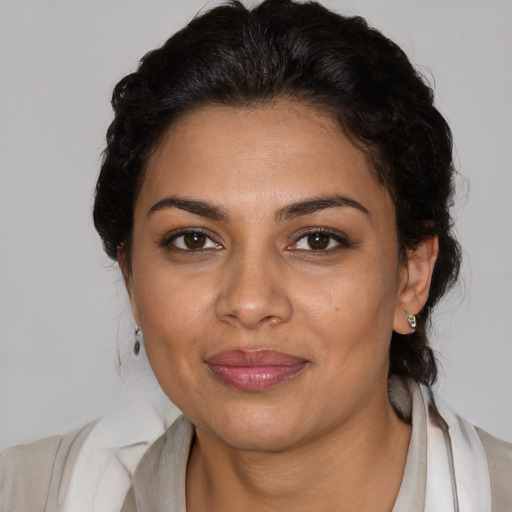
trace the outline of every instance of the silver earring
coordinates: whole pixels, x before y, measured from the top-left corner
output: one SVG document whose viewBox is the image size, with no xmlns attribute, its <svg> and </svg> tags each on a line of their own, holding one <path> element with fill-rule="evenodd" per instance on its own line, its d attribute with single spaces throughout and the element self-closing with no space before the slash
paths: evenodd
<svg viewBox="0 0 512 512">
<path fill-rule="evenodd" d="M 138 356 L 140 352 L 141 344 L 143 337 L 142 329 L 138 326 L 137 326 L 135 330 L 135 341 L 134 345 L 133 350 L 135 356 Z"/>
<path fill-rule="evenodd" d="M 410 314 L 407 316 L 407 320 L 412 332 L 416 332 L 415 331 L 417 325 L 417 322 L 416 315 L 412 314 Z"/>
</svg>

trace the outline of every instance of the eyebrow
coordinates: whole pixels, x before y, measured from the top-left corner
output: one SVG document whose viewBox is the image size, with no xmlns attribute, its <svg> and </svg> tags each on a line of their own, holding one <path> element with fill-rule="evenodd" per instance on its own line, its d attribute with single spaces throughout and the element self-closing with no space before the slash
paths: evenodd
<svg viewBox="0 0 512 512">
<path fill-rule="evenodd" d="M 299 201 L 291 204 L 279 210 L 276 214 L 276 220 L 280 222 L 293 219 L 302 215 L 310 214 L 327 208 L 346 207 L 354 208 L 368 215 L 369 215 L 369 210 L 360 203 L 355 200 L 339 194 L 336 194 L 327 196 L 317 197 Z"/>
<path fill-rule="evenodd" d="M 229 217 L 226 211 L 220 207 L 216 206 L 204 201 L 182 198 L 172 196 L 162 199 L 153 205 L 148 212 L 148 216 L 155 212 L 169 208 L 177 208 L 191 213 L 200 216 L 219 221 L 228 221 Z"/>
<path fill-rule="evenodd" d="M 278 222 L 290 220 L 300 216 L 314 213 L 328 208 L 345 207 L 349 207 L 354 208 L 368 215 L 369 211 L 360 203 L 355 200 L 339 194 L 324 196 L 311 198 L 295 202 L 282 208 L 276 212 L 275 217 Z M 229 221 L 229 215 L 223 208 L 204 201 L 171 196 L 163 199 L 154 204 L 148 212 L 148 216 L 155 212 L 169 208 L 177 208 L 191 213 L 200 216 L 219 221 Z"/>
</svg>

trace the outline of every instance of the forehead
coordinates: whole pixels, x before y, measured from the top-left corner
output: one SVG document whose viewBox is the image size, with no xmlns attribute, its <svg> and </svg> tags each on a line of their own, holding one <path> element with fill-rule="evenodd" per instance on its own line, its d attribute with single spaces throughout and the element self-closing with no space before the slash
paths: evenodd
<svg viewBox="0 0 512 512">
<path fill-rule="evenodd" d="M 376 180 L 365 154 L 356 147 L 333 118 L 311 107 L 294 101 L 282 101 L 274 104 L 250 108 L 244 107 L 211 106 L 198 109 L 184 116 L 173 125 L 163 137 L 150 158 L 138 203 L 178 194 L 182 196 L 212 201 L 236 208 L 258 210 L 271 203 L 276 207 L 309 196 L 331 195 L 337 193 L 358 197 L 370 203 L 370 210 L 375 202 L 390 207 L 390 198 L 386 191 Z"/>
</svg>

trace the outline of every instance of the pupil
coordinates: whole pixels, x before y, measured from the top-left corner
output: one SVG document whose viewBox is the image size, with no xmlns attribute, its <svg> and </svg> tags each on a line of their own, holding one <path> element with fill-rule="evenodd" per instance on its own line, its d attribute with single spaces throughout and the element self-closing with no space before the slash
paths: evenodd
<svg viewBox="0 0 512 512">
<path fill-rule="evenodd" d="M 330 239 L 328 235 L 320 233 L 315 233 L 308 236 L 308 243 L 311 248 L 315 250 L 321 250 L 327 248 L 329 244 Z"/>
<path fill-rule="evenodd" d="M 206 239 L 205 235 L 198 233 L 189 233 L 184 236 L 184 241 L 187 248 L 192 249 L 198 249 L 203 247 L 205 243 L 205 239 Z"/>
</svg>

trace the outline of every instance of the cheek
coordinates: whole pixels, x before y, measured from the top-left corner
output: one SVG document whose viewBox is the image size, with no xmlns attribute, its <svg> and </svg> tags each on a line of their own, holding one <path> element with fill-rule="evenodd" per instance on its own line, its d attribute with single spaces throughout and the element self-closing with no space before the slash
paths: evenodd
<svg viewBox="0 0 512 512">
<path fill-rule="evenodd" d="M 361 329 L 370 328 L 374 325 L 382 327 L 382 324 L 392 324 L 397 295 L 398 285 L 396 275 L 396 268 L 383 268 L 374 262 L 365 263 L 360 262 L 348 268 L 342 268 L 334 270 L 332 275 L 323 279 L 311 280 L 296 289 L 295 295 L 304 313 L 314 318 L 323 325 L 345 329 Z"/>
<path fill-rule="evenodd" d="M 173 365 L 180 359 L 187 359 L 187 354 L 197 351 L 202 344 L 196 342 L 203 338 L 207 331 L 207 325 L 211 317 L 211 308 L 212 298 L 208 293 L 209 288 L 204 281 L 198 282 L 194 279 L 189 277 L 185 280 L 178 272 L 156 270 L 145 270 L 136 274 L 134 280 L 136 285 L 134 298 L 139 319 L 144 332 L 144 339 L 150 363 L 157 360 L 164 360 Z"/>
<path fill-rule="evenodd" d="M 205 301 L 209 300 L 208 295 L 208 288 L 203 276 L 186 276 L 177 269 L 173 269 L 160 260 L 155 262 L 149 261 L 133 271 L 134 281 L 134 293 L 135 305 L 142 324 L 153 329 L 160 330 L 176 323 L 197 324 L 197 320 L 202 315 Z"/>
<path fill-rule="evenodd" d="M 143 329 L 145 349 L 151 368 L 162 389 L 173 402 L 182 410 L 187 410 L 191 395 L 206 408 L 205 388 L 196 376 L 204 371 L 203 362 L 205 355 L 204 341 L 208 335 L 208 308 L 206 304 L 209 300 L 205 293 L 201 293 L 202 287 L 185 286 L 177 276 L 170 277 L 160 274 L 155 277 L 146 275 L 140 278 L 138 283 L 144 283 L 137 289 L 137 304 Z"/>
<path fill-rule="evenodd" d="M 300 294 L 300 299 L 296 299 L 297 313 L 305 330 L 316 331 L 316 337 L 320 345 L 318 352 L 324 363 L 333 368 L 343 369 L 353 375 L 359 372 L 371 372 L 387 362 L 390 341 L 392 333 L 397 290 L 396 268 L 390 268 L 379 263 L 377 258 L 366 263 L 360 260 L 350 268 L 338 269 L 330 280 L 312 281 L 307 289 Z"/>
</svg>

